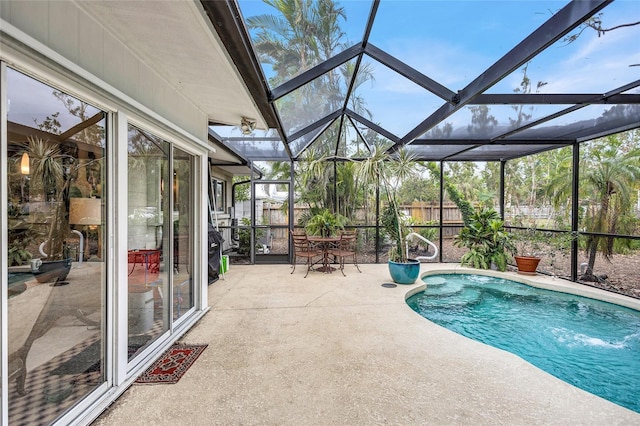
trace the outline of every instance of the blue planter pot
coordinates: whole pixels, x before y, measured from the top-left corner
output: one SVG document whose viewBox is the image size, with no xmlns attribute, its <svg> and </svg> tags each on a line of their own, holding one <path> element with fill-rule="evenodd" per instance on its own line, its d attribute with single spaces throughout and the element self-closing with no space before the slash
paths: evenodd
<svg viewBox="0 0 640 426">
<path fill-rule="evenodd" d="M 393 281 L 398 284 L 413 284 L 419 276 L 420 270 L 420 262 L 415 259 L 408 259 L 406 263 L 401 263 L 389 261 L 388 262 L 389 271 Z"/>
<path fill-rule="evenodd" d="M 50 261 L 43 261 L 38 270 L 32 272 L 39 283 L 56 283 L 63 282 L 66 278 L 71 269 L 72 263 L 70 257 L 69 259 Z"/>
</svg>

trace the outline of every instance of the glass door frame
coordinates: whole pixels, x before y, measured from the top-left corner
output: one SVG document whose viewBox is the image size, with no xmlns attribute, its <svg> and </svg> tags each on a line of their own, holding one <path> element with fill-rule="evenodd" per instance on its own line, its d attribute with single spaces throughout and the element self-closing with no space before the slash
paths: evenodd
<svg viewBox="0 0 640 426">
<path fill-rule="evenodd" d="M 207 160 L 207 151 L 199 151 L 181 141 L 173 135 L 151 125 L 147 120 L 119 111 L 117 121 L 119 140 L 126 143 L 120 143 L 117 152 L 117 164 L 121 165 L 117 172 L 117 187 L 128 188 L 128 168 L 127 164 L 128 152 L 127 144 L 129 124 L 161 138 L 169 143 L 168 169 L 173 171 L 173 149 L 177 148 L 193 156 L 192 183 L 192 193 L 195 203 L 191 220 L 193 236 L 190 246 L 193 254 L 192 271 L 194 305 L 178 318 L 173 321 L 173 274 L 168 274 L 169 287 L 171 291 L 166 292 L 170 311 L 163 314 L 169 319 L 167 330 L 155 338 L 151 344 L 130 360 L 127 355 L 128 339 L 128 297 L 126 288 L 119 288 L 117 293 L 118 317 L 116 337 L 118 352 L 118 364 L 116 369 L 117 383 L 121 384 L 131 380 L 131 375 L 138 371 L 159 348 L 192 325 L 191 317 L 198 311 L 206 312 L 208 304 L 206 294 L 205 259 L 206 253 L 202 248 L 201 230 L 206 229 L 206 216 L 202 212 L 207 200 L 202 196 L 203 184 L 203 166 Z M 127 216 L 128 212 L 128 191 L 122 190 L 117 193 L 117 206 L 116 217 L 123 218 L 119 224 L 114 248 L 118 254 L 117 259 L 118 268 L 117 275 L 120 282 L 127 282 L 128 276 L 127 242 L 128 232 Z M 171 266 L 173 261 L 173 250 L 167 249 L 165 263 Z M 166 239 L 172 242 L 174 234 L 172 226 L 168 226 Z M 169 191 L 168 204 L 172 210 L 174 201 L 173 192 Z"/>
<path fill-rule="evenodd" d="M 290 263 L 291 255 L 291 248 L 289 242 L 289 230 L 292 226 L 291 207 L 287 213 L 287 224 L 283 225 L 265 225 L 256 223 L 256 187 L 260 185 L 279 185 L 286 186 L 290 208 L 291 206 L 291 194 L 292 182 L 288 180 L 251 180 L 251 197 L 252 201 L 251 216 L 251 264 L 262 263 L 274 264 L 279 263 Z M 270 230 L 273 229 L 281 229 L 285 230 L 287 242 L 286 247 L 287 249 L 286 253 L 270 254 L 258 253 L 256 249 L 257 243 L 257 232 L 262 229 Z M 264 261 L 260 259 L 269 259 Z"/>
</svg>

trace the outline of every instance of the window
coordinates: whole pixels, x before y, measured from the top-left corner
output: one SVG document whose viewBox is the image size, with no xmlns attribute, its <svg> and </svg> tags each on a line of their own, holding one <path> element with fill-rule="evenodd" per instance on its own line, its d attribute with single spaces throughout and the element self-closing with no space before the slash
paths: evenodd
<svg viewBox="0 0 640 426">
<path fill-rule="evenodd" d="M 218 212 L 225 212 L 225 196 L 224 198 L 225 190 L 225 182 L 220 180 L 212 179 L 212 186 L 214 194 L 213 195 L 213 202 L 212 209 Z"/>
</svg>

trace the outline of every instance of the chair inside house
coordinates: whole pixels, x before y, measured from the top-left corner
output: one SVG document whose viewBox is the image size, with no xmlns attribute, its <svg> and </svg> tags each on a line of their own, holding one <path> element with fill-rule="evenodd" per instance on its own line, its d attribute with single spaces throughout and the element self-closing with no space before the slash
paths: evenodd
<svg viewBox="0 0 640 426">
<path fill-rule="evenodd" d="M 293 256 L 292 275 L 295 270 L 298 258 L 305 259 L 305 265 L 307 266 L 307 270 L 305 274 L 305 278 L 307 277 L 308 273 L 316 262 L 314 259 L 318 257 L 318 261 L 322 259 L 323 253 L 312 245 L 305 234 L 291 232 L 291 235 L 293 243 Z"/>
<path fill-rule="evenodd" d="M 343 275 L 346 276 L 344 273 L 344 265 L 347 258 L 351 259 L 359 272 L 362 273 L 357 262 L 357 230 L 343 230 L 340 235 L 340 239 L 336 244 L 334 248 L 330 250 L 330 255 L 335 256 L 339 263 L 339 267 Z"/>
</svg>

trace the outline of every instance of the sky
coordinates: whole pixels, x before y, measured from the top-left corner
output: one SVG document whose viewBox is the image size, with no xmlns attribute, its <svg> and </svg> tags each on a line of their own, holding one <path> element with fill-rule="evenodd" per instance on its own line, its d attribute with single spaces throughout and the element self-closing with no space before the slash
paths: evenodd
<svg viewBox="0 0 640 426">
<path fill-rule="evenodd" d="M 566 1 L 483 1 L 381 0 L 369 42 L 455 92 L 462 89 L 567 3 Z M 544 82 L 539 93 L 603 93 L 640 78 L 640 66 L 629 66 L 640 63 L 640 25 L 609 32 L 599 37 L 594 30 L 588 29 L 573 43 L 557 42 L 531 61 L 527 74 L 533 83 Z M 444 101 L 378 63 L 375 67 L 375 81 L 359 91 L 374 114 L 374 120 L 401 136 L 423 120 L 425 116 L 442 105 Z M 361 0 L 343 0 L 338 3 L 346 9 L 347 21 L 343 24 L 347 39 L 353 44 L 361 40 L 372 2 Z M 603 10 L 603 27 L 609 27 L 630 22 L 640 21 L 640 0 L 617 0 Z M 519 85 L 523 75 L 520 68 L 490 89 L 488 93 L 512 93 Z M 256 0 L 239 0 L 241 11 L 245 17 L 263 14 L 273 14 L 275 10 Z M 466 108 L 448 120 L 455 125 L 468 123 L 469 112 Z M 504 122 L 514 113 L 508 108 L 495 108 L 498 120 Z M 560 107 L 534 107 L 534 116 L 545 114 Z M 586 110 L 575 113 L 589 119 L 593 113 Z M 266 76 L 272 74 L 268 68 L 263 68 Z"/>
<path fill-rule="evenodd" d="M 80 118 L 69 114 L 60 101 L 53 96 L 54 88 L 12 69 L 8 68 L 8 86 L 7 96 L 9 101 L 8 120 L 30 127 L 37 127 L 49 116 L 57 112 L 59 113 L 57 118 L 60 123 L 59 133 L 62 133 L 82 121 Z M 87 116 L 94 116 L 99 110 L 90 105 L 87 109 Z M 80 102 L 74 98 L 76 105 Z"/>
<path fill-rule="evenodd" d="M 520 40 L 539 26 L 567 2 L 563 1 L 491 1 L 381 0 L 370 42 L 453 91 L 461 90 L 480 73 L 506 53 Z M 640 26 L 617 29 L 600 37 L 590 28 L 573 44 L 558 42 L 530 62 L 528 74 L 533 82 L 545 82 L 541 93 L 604 93 L 628 82 L 640 79 L 640 65 L 640 54 Z M 443 104 L 443 100 L 378 63 L 371 61 L 375 69 L 375 80 L 358 89 L 358 95 L 364 97 L 377 122 L 401 137 Z M 27 92 L 26 84 L 30 84 L 30 96 L 20 96 L 20 102 L 29 105 L 10 105 L 10 119 L 32 127 L 34 116 L 40 122 L 55 110 L 61 111 L 62 130 L 66 130 L 78 122 L 77 117 L 66 117 L 59 101 L 51 96 L 52 88 L 36 83 L 16 72 L 9 86 L 9 98 L 17 101 L 19 94 Z M 364 0 L 344 0 L 339 3 L 345 8 L 347 19 L 343 26 L 347 45 L 361 41 L 372 3 Z M 603 26 L 607 27 L 640 20 L 640 0 L 617 0 L 604 9 Z M 262 0 L 239 0 L 243 16 L 275 13 Z M 522 71 L 516 70 L 487 92 L 492 93 L 512 93 L 521 81 Z M 464 108 L 447 119 L 455 125 L 464 126 L 469 120 L 469 110 Z M 503 122 L 513 113 L 510 107 L 492 106 L 492 112 Z M 559 110 L 561 106 L 536 106 L 533 111 L 534 118 Z M 597 108 L 586 108 L 575 113 L 578 118 L 593 118 L 602 112 Z M 29 111 L 29 116 L 19 117 L 20 111 Z M 48 98 L 52 100 L 51 105 L 42 101 Z M 637 87 L 633 92 L 640 93 Z"/>
</svg>

